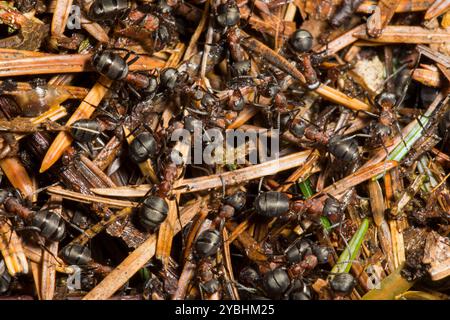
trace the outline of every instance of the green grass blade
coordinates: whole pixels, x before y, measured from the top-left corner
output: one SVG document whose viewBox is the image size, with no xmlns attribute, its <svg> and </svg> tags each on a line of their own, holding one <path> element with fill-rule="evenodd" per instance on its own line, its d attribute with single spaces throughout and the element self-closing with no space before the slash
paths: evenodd
<svg viewBox="0 0 450 320">
<path fill-rule="evenodd" d="M 336 264 L 332 267 L 331 273 L 345 273 L 349 272 L 353 261 L 355 259 L 358 252 L 361 246 L 369 226 L 369 219 L 365 218 L 362 222 L 359 228 L 353 236 L 351 240 L 349 241 L 348 246 L 341 254 Z"/>
<path fill-rule="evenodd" d="M 303 196 L 307 199 L 313 196 L 314 193 L 311 187 L 311 185 L 309 179 L 304 180 L 306 181 L 300 182 L 299 181 L 298 185 L 301 191 Z"/>
</svg>

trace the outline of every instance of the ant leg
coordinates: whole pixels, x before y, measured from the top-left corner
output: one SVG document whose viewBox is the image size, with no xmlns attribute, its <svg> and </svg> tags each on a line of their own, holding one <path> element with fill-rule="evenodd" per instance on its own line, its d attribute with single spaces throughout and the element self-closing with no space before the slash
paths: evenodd
<svg viewBox="0 0 450 320">
<path fill-rule="evenodd" d="M 402 142 L 407 149 L 407 145 L 402 134 L 400 126 L 398 122 L 399 121 L 395 121 L 395 123 L 394 127 L 395 127 L 397 131 L 400 136 Z M 418 122 L 423 129 L 424 129 L 422 125 L 421 124 L 420 120 L 418 118 Z"/>
<path fill-rule="evenodd" d="M 249 23 L 250 19 L 253 14 L 253 13 L 255 6 L 255 1 L 252 1 L 252 5 L 250 10 L 250 14 L 248 16 L 244 25 L 240 27 L 242 29 L 246 27 Z"/>
<path fill-rule="evenodd" d="M 408 66 L 408 63 L 404 63 L 403 65 L 398 68 L 398 69 L 385 79 L 382 85 L 383 85 L 383 88 L 387 82 L 394 77 Z"/>
<path fill-rule="evenodd" d="M 81 143 L 77 141 L 74 143 L 84 151 L 89 154 L 90 152 L 90 150 L 88 148 L 84 143 Z"/>
<path fill-rule="evenodd" d="M 127 85 L 128 88 L 138 99 L 142 99 L 142 97 L 138 92 L 132 85 L 128 84 Z"/>
<path fill-rule="evenodd" d="M 262 185 L 263 183 L 264 177 L 261 177 L 258 185 L 258 194 L 262 193 L 261 192 Z"/>
<path fill-rule="evenodd" d="M 369 134 L 365 134 L 359 133 L 361 134 L 356 134 L 340 139 L 341 142 L 342 140 L 342 142 L 350 140 L 357 137 L 367 138 L 371 138 L 373 136 Z"/>
<path fill-rule="evenodd" d="M 384 165 L 383 176 L 387 175 L 386 174 L 387 161 L 389 154 L 389 152 L 383 141 L 381 141 L 382 146 L 386 153 L 386 156 L 384 160 Z"/>
<path fill-rule="evenodd" d="M 130 66 L 139 60 L 140 57 L 137 55 L 135 57 L 128 61 L 127 62 L 128 66 Z M 127 60 L 126 58 L 125 61 Z"/>
<path fill-rule="evenodd" d="M 19 227 L 14 230 L 18 232 L 23 231 L 35 231 L 39 233 L 40 231 L 41 233 L 41 229 L 37 227 L 33 226 L 26 226 L 22 227 Z"/>
</svg>

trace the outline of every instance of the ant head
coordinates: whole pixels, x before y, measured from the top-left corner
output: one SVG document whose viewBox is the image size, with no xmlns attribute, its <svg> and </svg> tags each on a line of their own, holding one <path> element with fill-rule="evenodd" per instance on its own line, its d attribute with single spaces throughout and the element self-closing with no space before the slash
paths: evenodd
<svg viewBox="0 0 450 320">
<path fill-rule="evenodd" d="M 176 87 L 179 76 L 180 75 L 177 69 L 173 68 L 166 68 L 161 72 L 160 77 L 160 83 L 163 87 L 167 89 L 172 90 Z"/>
<path fill-rule="evenodd" d="M 241 77 L 249 74 L 251 67 L 251 61 L 249 60 L 242 60 L 244 61 L 240 61 L 232 63 L 231 68 L 231 75 L 234 77 Z"/>
<path fill-rule="evenodd" d="M 236 111 L 240 111 L 244 108 L 245 104 L 245 100 L 240 90 L 239 89 L 235 89 L 237 90 L 234 90 L 228 102 L 228 107 L 233 110 Z"/>
<path fill-rule="evenodd" d="M 170 14 L 172 11 L 173 10 L 171 6 L 169 5 L 168 4 L 166 0 L 160 0 L 156 2 L 156 7 L 158 11 L 159 12 L 163 14 Z"/>
<path fill-rule="evenodd" d="M 201 100 L 201 106 L 207 110 L 209 110 L 215 106 L 217 105 L 218 101 L 217 102 L 217 97 L 213 94 L 207 92 L 206 91 Z"/>
<path fill-rule="evenodd" d="M 236 4 L 235 1 L 228 1 L 227 3 L 219 5 L 217 9 L 217 13 L 216 20 L 218 24 L 224 28 L 236 26 L 239 23 L 240 19 L 240 14 L 239 9 Z"/>
<path fill-rule="evenodd" d="M 296 138 L 303 138 L 305 130 L 307 126 L 306 122 L 301 119 L 293 119 L 290 124 L 289 128 L 289 132 L 293 134 Z"/>
<path fill-rule="evenodd" d="M 384 92 L 377 96 L 377 102 L 381 105 L 389 105 L 394 106 L 396 102 L 396 98 L 395 94 Z"/>
<path fill-rule="evenodd" d="M 301 53 L 310 51 L 312 47 L 313 39 L 313 38 L 310 32 L 306 30 L 302 29 L 297 29 L 292 35 L 289 41 L 290 45 L 292 46 L 294 50 Z"/>
<path fill-rule="evenodd" d="M 245 207 L 246 201 L 246 193 L 241 191 L 239 191 L 229 196 L 224 198 L 223 201 L 224 203 L 233 207 L 236 211 L 240 211 L 241 210 Z"/>
<path fill-rule="evenodd" d="M 281 88 L 279 84 L 278 85 L 278 81 L 275 76 L 276 75 L 270 74 L 271 79 L 267 81 L 267 79 L 262 81 L 261 88 L 261 93 L 262 95 L 270 98 L 274 98 L 281 90 Z"/>
<path fill-rule="evenodd" d="M 148 78 L 148 85 L 145 89 L 144 91 L 146 96 L 149 97 L 149 96 L 153 97 L 156 93 L 159 85 L 158 78 L 156 75 L 150 75 Z"/>
<path fill-rule="evenodd" d="M 0 189 L 0 204 L 3 204 L 7 198 L 12 196 L 12 193 L 4 189 Z"/>
</svg>

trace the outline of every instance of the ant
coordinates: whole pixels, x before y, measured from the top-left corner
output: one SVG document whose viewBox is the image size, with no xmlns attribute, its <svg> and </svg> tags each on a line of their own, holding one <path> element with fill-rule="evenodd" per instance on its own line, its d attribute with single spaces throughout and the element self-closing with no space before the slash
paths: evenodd
<svg viewBox="0 0 450 320">
<path fill-rule="evenodd" d="M 129 66 L 135 63 L 139 59 L 139 55 L 135 55 L 135 58 L 130 59 L 132 52 L 125 49 L 103 49 L 103 45 L 100 45 L 96 50 L 92 57 L 91 64 L 97 72 L 109 79 L 115 81 L 125 81 L 128 85 L 127 87 L 139 98 L 141 98 L 141 94 L 134 88 L 136 88 L 146 96 L 153 96 L 158 86 L 157 78 L 154 74 L 148 75 L 136 72 L 129 72 Z M 123 50 L 127 52 L 125 56 L 121 57 L 116 51 L 118 50 Z"/>
<path fill-rule="evenodd" d="M 325 200 L 322 198 L 312 198 L 305 200 L 291 200 L 286 193 L 275 191 L 268 191 L 260 194 L 255 198 L 254 207 L 258 214 L 267 217 L 285 217 L 289 219 L 296 217 L 301 213 L 305 212 L 312 217 L 324 216 L 329 218 L 333 223 L 337 223 L 341 221 L 343 216 L 343 208 L 340 202 L 332 196 L 327 197 Z"/>
<path fill-rule="evenodd" d="M 82 245 L 77 243 L 73 243 L 66 246 L 60 251 L 60 256 L 70 265 L 74 265 L 90 269 L 95 273 L 102 275 L 106 275 L 112 271 L 111 267 L 103 265 L 94 261 L 92 258 L 91 250 L 85 245 Z"/>
<path fill-rule="evenodd" d="M 61 216 L 50 210 L 33 211 L 23 205 L 9 192 L 5 190 L 0 190 L 0 203 L 3 204 L 5 211 L 9 214 L 17 216 L 23 219 L 28 226 L 23 229 L 28 229 L 37 231 L 43 237 L 51 241 L 60 241 L 64 238 L 66 229 L 64 221 Z"/>
<path fill-rule="evenodd" d="M 326 148 L 327 151 L 337 159 L 345 163 L 356 164 L 360 159 L 360 154 L 358 149 L 358 145 L 354 138 L 358 136 L 362 136 L 367 137 L 367 135 L 362 135 L 360 134 L 347 137 L 343 137 L 342 135 L 332 135 L 324 130 L 320 130 L 317 125 L 304 119 L 298 119 L 292 118 L 286 121 L 286 126 L 293 135 L 298 138 L 306 138 Z"/>
<path fill-rule="evenodd" d="M 195 242 L 194 255 L 199 261 L 198 269 L 197 271 L 201 290 L 209 294 L 213 294 L 219 290 L 219 281 L 214 276 L 214 272 L 212 272 L 214 263 L 212 257 L 216 255 L 223 241 L 222 236 L 222 232 L 225 226 L 225 221 L 233 217 L 235 213 L 243 209 L 246 203 L 246 195 L 244 192 L 238 191 L 229 196 L 223 198 L 222 204 L 218 210 L 217 215 L 213 220 L 209 229 L 206 230 L 199 234 Z"/>
</svg>

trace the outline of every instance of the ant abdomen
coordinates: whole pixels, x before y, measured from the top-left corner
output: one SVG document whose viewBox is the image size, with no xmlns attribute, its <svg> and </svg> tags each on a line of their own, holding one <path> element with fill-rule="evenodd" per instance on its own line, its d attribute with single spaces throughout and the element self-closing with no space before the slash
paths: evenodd
<svg viewBox="0 0 450 320">
<path fill-rule="evenodd" d="M 352 139 L 346 140 L 339 136 L 335 136 L 330 138 L 328 148 L 329 152 L 338 159 L 344 162 L 350 163 L 354 163 L 358 160 L 360 156 L 359 154 L 358 145 L 355 140 Z"/>
<path fill-rule="evenodd" d="M 111 50 L 103 50 L 95 53 L 92 59 L 92 64 L 97 72 L 112 80 L 122 80 L 127 76 L 129 71 L 127 62 L 119 55 L 115 53 Z"/>
<path fill-rule="evenodd" d="M 287 261 L 291 264 L 297 263 L 303 260 L 304 256 L 312 253 L 311 243 L 305 239 L 298 242 L 290 248 L 289 249 L 286 253 L 286 257 Z"/>
<path fill-rule="evenodd" d="M 157 148 L 157 143 L 153 135 L 149 132 L 145 132 L 138 134 L 135 138 L 131 143 L 129 147 L 130 155 L 131 160 L 136 163 L 140 163 L 152 157 L 156 154 Z"/>
<path fill-rule="evenodd" d="M 350 294 L 355 286 L 356 284 L 355 278 L 350 274 L 348 273 L 338 273 L 330 282 L 330 286 L 331 288 L 336 294 L 345 296 Z"/>
<path fill-rule="evenodd" d="M 254 205 L 256 212 L 261 215 L 268 217 L 277 217 L 282 215 L 288 212 L 290 207 L 290 201 L 289 197 L 285 194 L 281 192 L 271 191 L 265 192 L 260 194 L 255 200 Z"/>
<path fill-rule="evenodd" d="M 195 248 L 196 254 L 200 257 L 204 258 L 216 254 L 222 242 L 222 238 L 218 230 L 211 229 L 203 232 L 199 235 L 196 241 Z"/>
<path fill-rule="evenodd" d="M 285 270 L 281 268 L 277 268 L 266 273 L 263 278 L 263 284 L 265 291 L 269 296 L 274 298 L 282 296 L 288 288 L 291 282 L 288 274 Z"/>
<path fill-rule="evenodd" d="M 39 211 L 33 214 L 31 218 L 31 226 L 36 227 L 40 229 L 40 234 L 47 239 L 53 241 L 60 241 L 64 238 L 65 234 L 65 223 L 63 219 L 57 214 L 49 210 L 42 210 L 44 211 Z"/>
<path fill-rule="evenodd" d="M 167 202 L 162 198 L 153 195 L 149 195 L 143 202 L 139 210 L 138 218 L 139 216 L 139 221 L 143 227 L 150 231 L 154 231 L 167 217 L 169 209 Z"/>
<path fill-rule="evenodd" d="M 73 138 L 77 141 L 82 142 L 88 142 L 92 141 L 97 138 L 100 134 L 101 129 L 99 123 L 94 119 L 82 119 L 78 120 L 71 125 L 71 134 Z"/>
<path fill-rule="evenodd" d="M 78 244 L 72 244 L 72 245 L 65 246 L 61 252 L 61 256 L 68 264 L 73 265 L 80 265 L 78 266 L 86 265 L 92 260 L 91 256 L 91 252 L 89 248 L 85 246 Z"/>
</svg>

